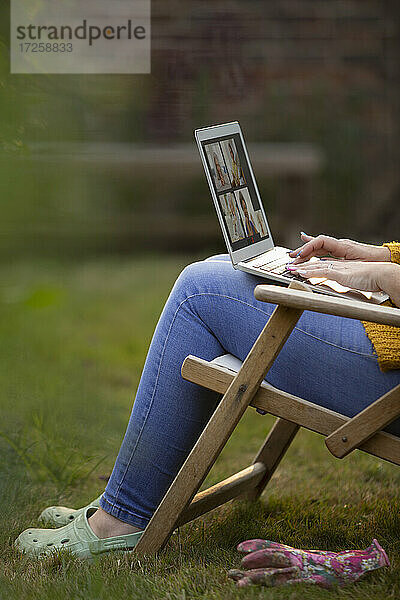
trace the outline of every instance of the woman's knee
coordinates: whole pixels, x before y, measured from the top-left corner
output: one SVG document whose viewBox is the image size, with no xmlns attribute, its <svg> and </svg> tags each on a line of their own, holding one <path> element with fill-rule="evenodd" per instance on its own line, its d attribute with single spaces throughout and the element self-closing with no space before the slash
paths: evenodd
<svg viewBox="0 0 400 600">
<path fill-rule="evenodd" d="M 215 261 L 229 262 L 231 260 L 228 254 L 224 253 L 226 254 L 219 254 L 213 255 L 205 259 L 204 262 Z"/>
<path fill-rule="evenodd" d="M 200 282 L 206 277 L 211 276 L 211 265 L 202 261 L 189 264 L 183 269 L 177 278 L 173 287 L 171 294 L 187 297 L 197 292 L 200 286 Z"/>
<path fill-rule="evenodd" d="M 213 281 L 221 270 L 221 268 L 226 269 L 226 261 L 220 260 L 213 261 L 211 256 L 209 259 L 192 263 L 186 266 L 181 272 L 176 283 L 181 287 L 189 289 L 193 288 L 197 289 L 204 286 L 208 287 L 208 284 Z"/>
</svg>

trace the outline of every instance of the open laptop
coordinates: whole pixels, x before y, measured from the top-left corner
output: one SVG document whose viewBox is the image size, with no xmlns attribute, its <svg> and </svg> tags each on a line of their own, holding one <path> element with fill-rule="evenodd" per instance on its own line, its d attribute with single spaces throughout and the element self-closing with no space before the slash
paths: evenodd
<svg viewBox="0 0 400 600">
<path fill-rule="evenodd" d="M 288 255 L 289 249 L 275 246 L 273 240 L 249 158 L 240 126 L 238 121 L 195 130 L 195 137 L 227 248 L 232 261 L 233 267 L 262 277 L 288 285 L 292 279 L 298 279 L 304 282 L 303 278 L 287 270 L 286 265 L 292 260 Z M 363 292 L 351 289 L 324 278 L 313 278 L 308 280 L 309 287 L 319 292 L 337 296 L 346 295 L 378 304 L 389 298 L 381 292 Z"/>
</svg>

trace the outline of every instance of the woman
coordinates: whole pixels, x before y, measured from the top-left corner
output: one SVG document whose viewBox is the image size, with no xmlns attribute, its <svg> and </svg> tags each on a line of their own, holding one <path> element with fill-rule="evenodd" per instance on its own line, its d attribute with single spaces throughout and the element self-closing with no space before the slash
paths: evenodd
<svg viewBox="0 0 400 600">
<path fill-rule="evenodd" d="M 220 196 L 221 204 L 226 225 L 227 226 L 231 242 L 235 242 L 245 237 L 244 234 L 243 229 L 235 210 L 236 206 L 234 196 L 231 192 Z"/>
<path fill-rule="evenodd" d="M 214 151 L 213 158 L 215 170 L 215 180 L 217 188 L 222 188 L 230 185 L 230 183 L 228 179 L 228 177 L 223 171 L 217 155 Z"/>
<path fill-rule="evenodd" d="M 232 242 L 237 241 L 244 238 L 245 236 L 243 228 L 237 208 L 235 197 L 233 193 L 228 193 L 228 199 L 229 215 L 231 223 L 233 229 L 233 233 Z"/>
<path fill-rule="evenodd" d="M 208 421 L 219 399 L 217 394 L 181 379 L 180 369 L 184 358 L 191 354 L 210 360 L 229 351 L 243 361 L 275 307 L 254 299 L 254 287 L 263 280 L 233 268 L 227 255 L 220 255 L 186 267 L 174 285 L 154 333 L 126 433 L 110 479 L 103 496 L 79 511 L 52 506 L 41 514 L 43 519 L 56 525 L 69 524 L 57 529 L 30 529 L 23 532 L 16 541 L 18 547 L 29 554 L 38 555 L 64 548 L 84 558 L 115 549 L 133 548 L 173 479 Z M 267 380 L 274 386 L 346 415 L 353 416 L 400 382 L 400 329 L 361 323 L 355 320 L 305 311 L 268 374 Z M 291 253 L 293 260 L 289 268 L 305 277 L 326 276 L 348 286 L 371 291 L 381 290 L 387 293 L 395 306 L 400 307 L 400 243 L 390 243 L 380 247 L 324 236 L 312 237 L 302 233 L 303 245 Z M 311 257 L 328 255 L 338 260 L 309 263 Z M 387 429 L 400 436 L 400 419 Z"/>
<path fill-rule="evenodd" d="M 250 219 L 246 202 L 242 193 L 243 192 L 239 192 L 239 198 L 244 215 L 245 219 L 244 220 L 244 224 L 246 235 L 247 237 L 251 237 L 256 235 L 259 233 L 252 220 Z"/>
<path fill-rule="evenodd" d="M 238 158 L 235 154 L 232 147 L 231 143 L 228 143 L 228 146 L 231 159 L 232 169 L 232 183 L 233 187 L 243 185 L 245 182 Z"/>
</svg>

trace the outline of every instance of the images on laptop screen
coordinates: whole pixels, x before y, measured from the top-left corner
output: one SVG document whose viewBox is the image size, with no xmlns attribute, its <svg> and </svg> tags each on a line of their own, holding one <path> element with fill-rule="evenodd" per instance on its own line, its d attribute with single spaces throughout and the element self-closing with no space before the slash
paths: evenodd
<svg viewBox="0 0 400 600">
<path fill-rule="evenodd" d="M 202 142 L 203 149 L 207 160 L 207 164 L 218 200 L 219 207 L 223 217 L 224 224 L 230 240 L 233 252 L 269 237 L 268 230 L 250 173 L 239 134 L 231 134 L 220 138 Z"/>
</svg>

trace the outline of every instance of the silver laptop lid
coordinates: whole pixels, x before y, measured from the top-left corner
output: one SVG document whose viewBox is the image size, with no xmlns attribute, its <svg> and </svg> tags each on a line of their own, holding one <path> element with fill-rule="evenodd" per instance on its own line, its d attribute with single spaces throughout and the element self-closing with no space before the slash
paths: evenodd
<svg viewBox="0 0 400 600">
<path fill-rule="evenodd" d="M 238 121 L 196 130 L 195 135 L 207 179 L 225 240 L 233 264 L 252 258 L 272 249 L 274 246 L 271 234 L 240 127 Z"/>
</svg>

